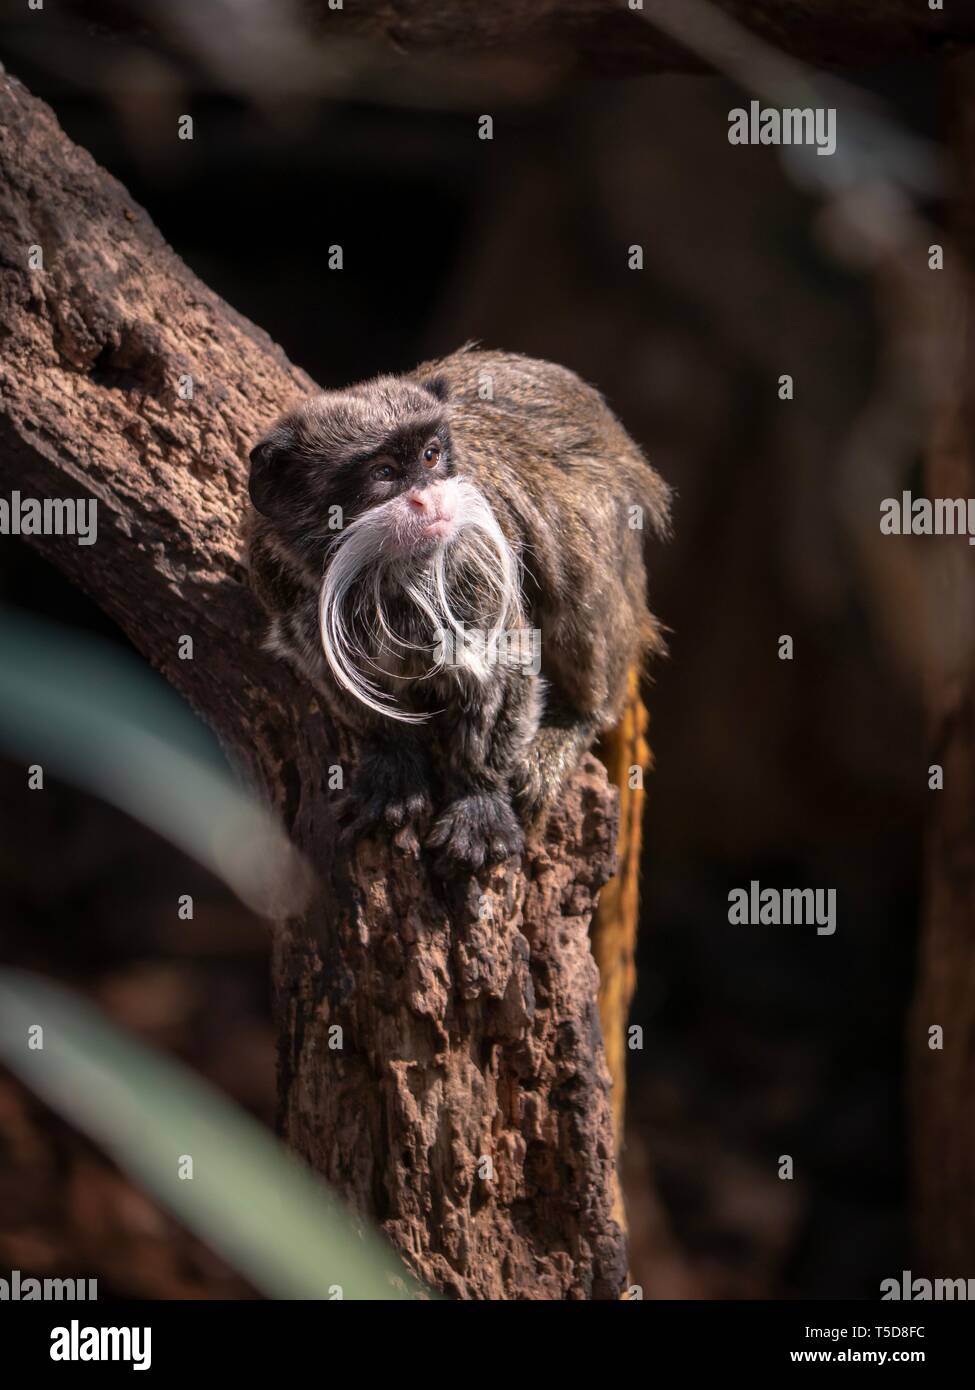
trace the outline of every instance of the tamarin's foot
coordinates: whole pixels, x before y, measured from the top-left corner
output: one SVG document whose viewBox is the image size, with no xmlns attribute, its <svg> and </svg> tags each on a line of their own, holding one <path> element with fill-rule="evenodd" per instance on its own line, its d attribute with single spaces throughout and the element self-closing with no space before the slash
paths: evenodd
<svg viewBox="0 0 975 1390">
<path fill-rule="evenodd" d="M 507 798 L 502 792 L 480 791 L 459 798 L 449 805 L 438 819 L 426 843 L 429 848 L 440 851 L 434 862 L 435 871 L 442 876 L 461 871 L 474 871 L 521 853 L 524 843 L 522 830 Z"/>
<path fill-rule="evenodd" d="M 338 818 L 342 839 L 350 841 L 380 827 L 395 831 L 406 825 L 416 825 L 432 815 L 432 802 L 427 771 L 420 758 L 409 756 L 390 757 L 388 751 L 366 751 L 360 758 L 348 793 L 339 805 Z"/>
</svg>

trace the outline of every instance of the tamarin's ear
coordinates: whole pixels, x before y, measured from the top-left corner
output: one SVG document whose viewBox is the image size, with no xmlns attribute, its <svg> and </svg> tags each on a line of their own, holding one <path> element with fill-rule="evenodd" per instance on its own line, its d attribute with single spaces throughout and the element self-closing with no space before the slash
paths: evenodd
<svg viewBox="0 0 975 1390">
<path fill-rule="evenodd" d="M 437 375 L 423 382 L 424 388 L 432 394 L 437 399 L 444 402 L 448 399 L 449 393 L 449 383 L 445 375 Z"/>
<path fill-rule="evenodd" d="M 256 445 L 250 453 L 250 471 L 248 483 L 250 498 L 256 510 L 272 519 L 283 510 L 287 503 L 289 450 L 279 431 L 275 430 Z"/>
</svg>

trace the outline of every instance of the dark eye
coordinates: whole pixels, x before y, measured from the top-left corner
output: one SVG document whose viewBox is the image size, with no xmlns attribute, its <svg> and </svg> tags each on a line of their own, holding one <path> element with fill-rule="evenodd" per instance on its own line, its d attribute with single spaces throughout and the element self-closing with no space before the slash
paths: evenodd
<svg viewBox="0 0 975 1390">
<path fill-rule="evenodd" d="M 396 475 L 396 469 L 390 464 L 385 463 L 376 465 L 371 472 L 372 479 L 376 481 L 387 481 L 393 479 Z"/>
<path fill-rule="evenodd" d="M 422 456 L 425 464 L 430 467 L 434 466 L 439 462 L 442 451 L 439 441 L 435 440 L 428 444 L 425 449 Z"/>
</svg>

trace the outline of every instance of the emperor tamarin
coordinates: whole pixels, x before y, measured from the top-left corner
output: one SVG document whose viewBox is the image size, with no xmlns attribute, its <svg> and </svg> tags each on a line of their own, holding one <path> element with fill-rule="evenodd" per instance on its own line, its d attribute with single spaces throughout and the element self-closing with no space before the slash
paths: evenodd
<svg viewBox="0 0 975 1390">
<path fill-rule="evenodd" d="M 658 626 L 647 607 L 644 540 L 667 530 L 670 492 L 597 392 L 566 368 L 525 356 L 467 348 L 401 376 L 384 376 L 310 398 L 279 419 L 251 453 L 249 563 L 253 586 L 269 617 L 268 647 L 292 662 L 323 696 L 329 713 L 353 736 L 358 756 L 343 814 L 352 833 L 413 822 L 435 853 L 439 872 L 476 869 L 519 852 L 525 827 L 538 825 L 588 746 L 620 717 L 629 669 L 661 646 Z"/>
</svg>

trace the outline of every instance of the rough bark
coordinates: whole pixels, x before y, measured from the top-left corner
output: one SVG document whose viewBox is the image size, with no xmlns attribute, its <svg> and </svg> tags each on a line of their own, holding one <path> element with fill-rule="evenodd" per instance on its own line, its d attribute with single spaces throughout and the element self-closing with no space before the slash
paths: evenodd
<svg viewBox="0 0 975 1390">
<path fill-rule="evenodd" d="M 975 550 L 960 540 L 935 540 L 945 567 L 936 597 L 937 642 L 926 684 L 930 763 L 944 767 L 944 790 L 932 791 L 926 853 L 926 886 L 921 938 L 919 986 L 913 1012 L 910 1044 L 916 1164 L 918 1241 L 930 1277 L 970 1277 L 975 1269 L 975 1204 L 972 1193 L 975 1156 L 975 914 Z M 975 63 L 969 55 L 955 66 L 952 120 L 961 189 L 953 215 L 953 233 L 941 302 L 950 366 L 938 385 L 939 402 L 926 469 L 924 494 L 931 499 L 975 497 L 975 81 Z M 943 1048 L 930 1047 L 929 1029 L 943 1028 Z"/>
<path fill-rule="evenodd" d="M 586 937 L 595 895 L 613 869 L 616 801 L 598 762 L 586 760 L 545 843 L 530 846 L 523 864 L 443 889 L 430 880 L 414 842 L 366 842 L 351 858 L 335 848 L 327 769 L 343 755 L 308 689 L 259 650 L 260 622 L 242 571 L 240 533 L 248 448 L 275 414 L 313 385 L 263 333 L 223 303 L 186 269 L 121 186 L 64 137 L 49 109 L 7 77 L 0 78 L 0 473 L 3 495 L 98 497 L 99 538 L 90 548 L 65 537 L 37 537 L 43 552 L 100 603 L 152 663 L 183 693 L 275 806 L 316 872 L 319 887 L 307 917 L 275 924 L 274 966 L 282 1127 L 299 1153 L 390 1233 L 420 1276 L 459 1297 L 616 1297 L 626 1275 L 623 1236 L 611 1213 L 615 1190 L 614 1146 L 606 1070 L 596 1008 L 597 975 Z M 194 637 L 194 660 L 178 659 L 178 638 Z M 44 269 L 29 269 L 29 247 L 42 248 Z M 194 379 L 192 399 L 182 399 L 177 387 L 187 374 Z M 329 1046 L 333 1024 L 342 1027 L 342 1049 Z"/>
</svg>

